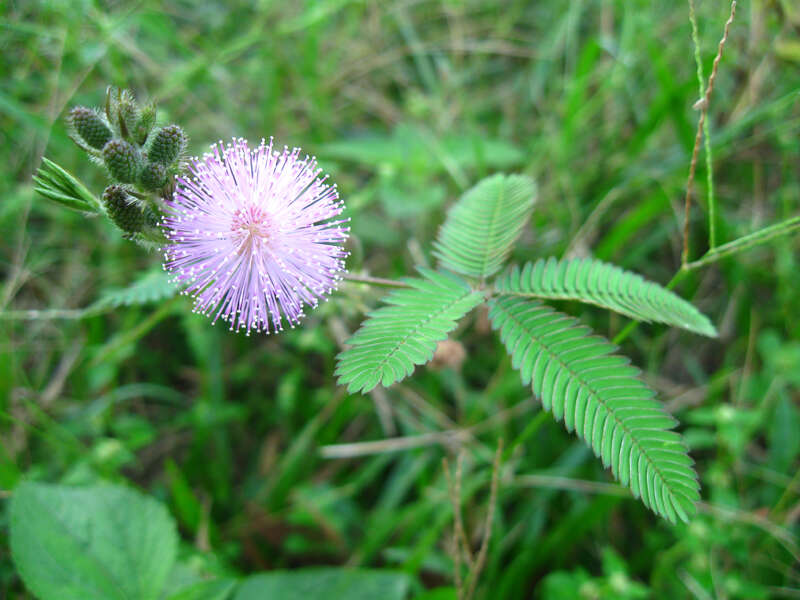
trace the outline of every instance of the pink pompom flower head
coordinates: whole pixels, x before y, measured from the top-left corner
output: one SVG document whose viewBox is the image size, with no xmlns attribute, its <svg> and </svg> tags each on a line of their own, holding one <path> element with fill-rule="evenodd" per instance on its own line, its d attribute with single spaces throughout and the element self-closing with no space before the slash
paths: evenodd
<svg viewBox="0 0 800 600">
<path fill-rule="evenodd" d="M 348 236 L 347 219 L 333 219 L 345 209 L 335 186 L 328 183 L 314 157 L 300 158 L 300 149 L 274 151 L 272 139 L 251 150 L 246 140 L 239 138 L 226 145 L 221 142 L 212 146 L 211 152 L 190 161 L 188 177 L 178 178 L 176 190 L 161 224 L 169 243 L 164 249 L 164 267 L 194 300 L 194 312 L 229 321 L 231 330 L 275 332 L 283 330 L 283 318 L 293 328 L 303 316 L 305 306 L 316 307 L 320 299 L 335 289 L 341 278 L 347 253 L 342 246 Z"/>
</svg>

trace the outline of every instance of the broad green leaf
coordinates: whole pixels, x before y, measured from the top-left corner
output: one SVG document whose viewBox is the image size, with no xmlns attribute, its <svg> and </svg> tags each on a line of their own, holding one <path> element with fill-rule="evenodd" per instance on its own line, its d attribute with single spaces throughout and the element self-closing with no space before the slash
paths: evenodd
<svg viewBox="0 0 800 600">
<path fill-rule="evenodd" d="M 615 347 L 574 318 L 560 313 L 536 301 L 522 298 L 506 297 L 491 301 L 489 315 L 494 329 L 498 330 L 515 367 L 519 369 L 524 384 L 531 385 L 535 395 L 541 399 L 543 407 L 585 441 L 619 481 L 630 489 L 647 507 L 671 521 L 686 520 L 695 512 L 695 503 L 699 498 L 697 477 L 680 436 L 671 430 L 677 423 L 654 398 L 655 394 L 639 377 L 639 370 L 630 365 L 627 358 L 613 354 Z"/>
<path fill-rule="evenodd" d="M 498 278 L 494 284 L 498 294 L 560 300 L 575 300 L 592 304 L 615 311 L 638 320 L 658 322 L 680 327 L 707 336 L 715 337 L 717 333 L 710 321 L 692 305 L 670 291 L 633 273 L 611 264 L 591 258 L 559 260 L 552 257 L 527 263 L 521 268 L 515 265 Z"/>
<path fill-rule="evenodd" d="M 347 384 L 350 392 L 361 391 L 366 393 L 378 385 L 388 386 L 412 374 L 416 365 L 424 364 L 432 358 L 437 342 L 446 338 L 458 320 L 483 300 L 483 293 L 472 290 L 470 286 L 455 275 L 438 273 L 427 269 L 420 269 L 422 279 L 405 279 L 411 288 L 392 291 L 383 301 L 389 305 L 372 312 L 362 326 L 347 342 L 351 347 L 338 355 L 336 372 L 340 384 Z"/>
<path fill-rule="evenodd" d="M 79 488 L 31 482 L 24 482 L 14 490 L 10 506 L 10 537 L 12 558 L 27 588 L 41 600 L 156 600 L 175 559 L 178 539 L 173 521 L 164 507 L 156 501 L 128 488 L 116 486 L 98 486 Z"/>
<path fill-rule="evenodd" d="M 179 559 L 174 565 L 168 575 L 160 595 L 160 599 L 167 600 L 229 600 L 239 580 L 225 572 L 214 553 L 198 551 L 188 551 L 184 549 Z"/>
<path fill-rule="evenodd" d="M 167 600 L 228 600 L 231 596 L 238 583 L 235 579 L 226 578 L 209 581 L 198 582 L 187 587 L 174 594 L 169 596 Z"/>
<path fill-rule="evenodd" d="M 535 202 L 536 187 L 532 179 L 527 176 L 498 174 L 483 180 L 466 192 L 450 210 L 434 244 L 435 254 L 444 268 L 468 276 L 483 278 L 493 275 L 503 266 L 514 244 L 528 221 Z"/>
<path fill-rule="evenodd" d="M 240 585 L 233 600 L 405 600 L 409 594 L 410 582 L 408 575 L 398 572 L 362 569 L 334 568 L 312 568 L 286 572 L 278 571 L 259 574 L 245 579 Z"/>
</svg>

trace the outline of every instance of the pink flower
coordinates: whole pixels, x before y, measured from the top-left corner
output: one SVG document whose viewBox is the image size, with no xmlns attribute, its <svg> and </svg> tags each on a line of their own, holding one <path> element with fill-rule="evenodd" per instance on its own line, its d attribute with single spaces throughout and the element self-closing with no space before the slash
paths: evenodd
<svg viewBox="0 0 800 600">
<path fill-rule="evenodd" d="M 342 246 L 348 236 L 347 219 L 330 220 L 344 211 L 336 187 L 327 183 L 314 157 L 299 158 L 300 149 L 273 151 L 272 139 L 252 150 L 245 139 L 235 139 L 225 147 L 221 141 L 201 158 L 192 160 L 187 177 L 180 178 L 161 227 L 171 243 L 164 248 L 165 268 L 194 300 L 194 312 L 229 321 L 231 330 L 281 331 L 284 317 L 292 328 L 305 315 L 304 306 L 317 307 L 320 298 L 334 290 L 341 278 L 347 253 Z"/>
</svg>

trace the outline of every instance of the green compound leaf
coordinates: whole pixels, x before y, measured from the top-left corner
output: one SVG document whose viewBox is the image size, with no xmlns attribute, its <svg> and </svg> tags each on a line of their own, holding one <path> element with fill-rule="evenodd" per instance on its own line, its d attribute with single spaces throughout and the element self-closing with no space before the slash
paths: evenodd
<svg viewBox="0 0 800 600">
<path fill-rule="evenodd" d="M 695 503 L 699 498 L 697 478 L 688 455 L 679 435 L 671 430 L 677 423 L 654 398 L 655 393 L 638 378 L 639 370 L 630 365 L 627 358 L 613 354 L 615 347 L 574 318 L 557 312 L 538 302 L 521 298 L 505 297 L 491 301 L 489 315 L 494 329 L 498 330 L 515 367 L 520 370 L 523 383 L 532 385 L 533 393 L 540 398 L 545 409 L 588 444 L 606 467 L 610 466 L 613 475 L 649 508 L 672 522 L 688 519 L 695 510 Z"/>
<path fill-rule="evenodd" d="M 432 358 L 437 342 L 445 339 L 458 320 L 483 300 L 483 294 L 470 288 L 468 284 L 454 275 L 444 274 L 425 269 L 419 269 L 423 278 L 404 280 L 412 287 L 391 292 L 383 301 L 389 305 L 372 312 L 362 326 L 346 343 L 353 347 L 339 354 L 336 372 L 340 384 L 347 384 L 349 392 L 368 392 L 379 384 L 387 386 L 412 374 L 416 365 L 424 364 Z"/>
<path fill-rule="evenodd" d="M 14 563 L 26 586 L 39 600 L 157 600 L 175 559 L 178 541 L 174 523 L 165 508 L 154 500 L 124 487 L 100 486 L 80 488 L 24 482 L 14 490 L 10 506 L 10 544 Z"/>
<path fill-rule="evenodd" d="M 33 179 L 35 184 L 34 190 L 40 195 L 67 208 L 81 212 L 98 213 L 102 212 L 99 200 L 75 177 L 57 164 L 43 157 L 42 163 Z"/>
<path fill-rule="evenodd" d="M 144 272 L 131 284 L 126 288 L 108 290 L 104 292 L 101 298 L 94 304 L 93 308 L 97 309 L 101 308 L 140 305 L 158 302 L 174 296 L 177 292 L 176 287 L 170 283 L 170 277 L 164 270 L 156 268 Z"/>
<path fill-rule="evenodd" d="M 529 219 L 535 201 L 536 189 L 534 181 L 527 176 L 498 174 L 483 180 L 466 192 L 458 202 L 451 208 L 434 244 L 434 252 L 443 268 L 468 276 L 485 278 L 494 274 L 503 266 L 514 244 Z"/>
<path fill-rule="evenodd" d="M 522 296 L 545 299 L 574 300 L 594 304 L 642 321 L 664 323 L 714 338 L 718 334 L 711 322 L 693 306 L 672 292 L 638 275 L 611 264 L 590 258 L 565 260 L 558 260 L 552 257 L 526 263 L 521 269 L 517 264 L 496 279 L 495 290 L 502 295 Z"/>
</svg>

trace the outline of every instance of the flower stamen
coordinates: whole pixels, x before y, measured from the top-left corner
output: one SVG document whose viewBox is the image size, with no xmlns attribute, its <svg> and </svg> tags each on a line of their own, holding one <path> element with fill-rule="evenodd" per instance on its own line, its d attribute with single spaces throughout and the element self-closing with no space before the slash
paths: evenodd
<svg viewBox="0 0 800 600">
<path fill-rule="evenodd" d="M 171 243 L 164 248 L 165 268 L 195 301 L 194 311 L 228 321 L 232 330 L 281 331 L 284 318 L 292 327 L 305 315 L 304 306 L 317 307 L 320 298 L 337 287 L 348 254 L 342 246 L 349 234 L 348 220 L 331 220 L 345 209 L 335 186 L 327 183 L 313 157 L 300 158 L 300 149 L 274 151 L 271 140 L 251 150 L 246 140 L 234 139 L 229 145 L 215 144 L 208 154 L 191 162 L 189 177 L 180 178 L 162 226 Z"/>
</svg>

